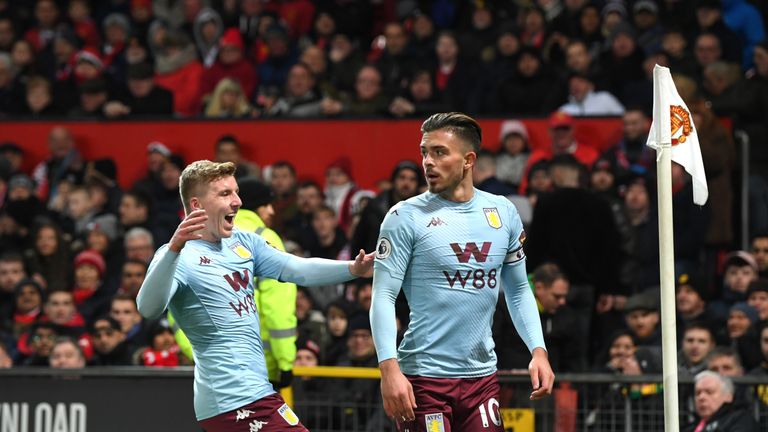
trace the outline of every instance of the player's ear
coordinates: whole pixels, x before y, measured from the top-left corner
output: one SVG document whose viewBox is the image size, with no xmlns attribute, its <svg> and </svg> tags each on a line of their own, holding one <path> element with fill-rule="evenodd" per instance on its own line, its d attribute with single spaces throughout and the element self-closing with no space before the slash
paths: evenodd
<svg viewBox="0 0 768 432">
<path fill-rule="evenodd" d="M 464 167 L 466 169 L 470 169 L 474 167 L 477 158 L 477 154 L 473 151 L 470 151 L 465 155 L 464 160 L 465 158 Z"/>
<path fill-rule="evenodd" d="M 200 202 L 197 197 L 192 197 L 190 200 L 190 206 L 192 210 L 202 209 L 201 208 Z"/>
</svg>

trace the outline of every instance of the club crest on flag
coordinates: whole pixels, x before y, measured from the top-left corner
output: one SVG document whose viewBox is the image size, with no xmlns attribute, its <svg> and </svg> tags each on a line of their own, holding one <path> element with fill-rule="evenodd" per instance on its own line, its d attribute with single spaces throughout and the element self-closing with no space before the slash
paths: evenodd
<svg viewBox="0 0 768 432">
<path fill-rule="evenodd" d="M 484 208 L 483 210 L 486 219 L 489 225 L 493 228 L 498 229 L 502 227 L 502 223 L 497 208 Z"/>
<path fill-rule="evenodd" d="M 692 132 L 691 114 L 682 106 L 676 105 L 670 105 L 671 138 L 672 136 L 671 145 L 674 146 L 680 143 L 685 143 L 687 138 Z"/>
<path fill-rule="evenodd" d="M 228 247 L 232 250 L 235 254 L 244 259 L 248 259 L 252 256 L 251 252 L 246 248 L 243 246 L 241 242 L 238 241 Z"/>
</svg>

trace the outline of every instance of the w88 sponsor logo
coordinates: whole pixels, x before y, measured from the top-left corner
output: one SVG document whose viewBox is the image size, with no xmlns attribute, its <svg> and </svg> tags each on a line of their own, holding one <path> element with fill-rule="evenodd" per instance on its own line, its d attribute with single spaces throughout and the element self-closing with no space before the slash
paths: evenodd
<svg viewBox="0 0 768 432">
<path fill-rule="evenodd" d="M 486 272 L 484 269 L 479 269 L 471 270 L 472 269 L 464 271 L 460 270 L 456 270 L 452 276 L 448 271 L 442 271 L 450 287 L 453 288 L 457 283 L 461 285 L 461 288 L 465 288 L 468 284 L 475 289 L 481 289 L 487 287 L 492 289 L 497 286 L 497 269 L 492 269 Z"/>
</svg>

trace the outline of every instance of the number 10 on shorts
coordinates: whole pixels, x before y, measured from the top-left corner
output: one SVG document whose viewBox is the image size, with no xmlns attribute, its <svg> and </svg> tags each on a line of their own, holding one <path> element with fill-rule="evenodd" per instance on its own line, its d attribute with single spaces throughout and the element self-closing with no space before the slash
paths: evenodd
<svg viewBox="0 0 768 432">
<path fill-rule="evenodd" d="M 494 398 L 490 398 L 485 404 L 481 404 L 478 409 L 480 413 L 482 423 L 484 428 L 490 427 L 489 420 L 496 426 L 501 426 L 502 422 L 499 413 L 499 402 Z"/>
</svg>

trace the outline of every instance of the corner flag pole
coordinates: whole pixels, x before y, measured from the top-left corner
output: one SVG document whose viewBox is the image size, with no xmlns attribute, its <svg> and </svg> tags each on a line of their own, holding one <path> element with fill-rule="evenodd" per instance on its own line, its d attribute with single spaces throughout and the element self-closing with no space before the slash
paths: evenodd
<svg viewBox="0 0 768 432">
<path fill-rule="evenodd" d="M 654 70 L 654 108 L 653 117 L 658 126 L 655 128 L 657 148 L 657 177 L 658 201 L 661 306 L 663 371 L 664 416 L 665 432 L 679 432 L 678 395 L 678 374 L 676 338 L 676 314 L 674 286 L 674 242 L 671 171 L 671 133 L 670 102 L 667 92 L 662 88 L 663 74 L 671 81 L 671 77 L 668 69 L 657 66 Z"/>
</svg>

